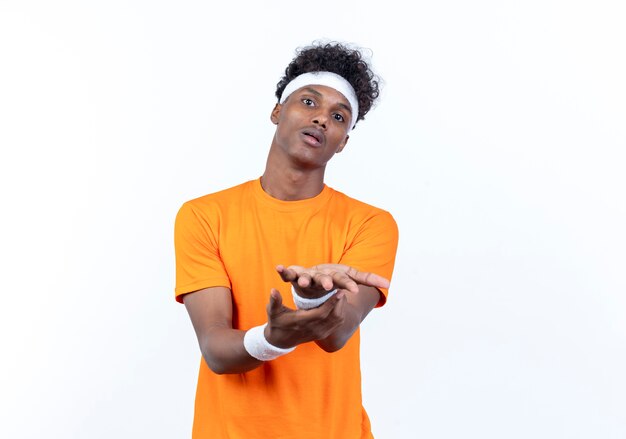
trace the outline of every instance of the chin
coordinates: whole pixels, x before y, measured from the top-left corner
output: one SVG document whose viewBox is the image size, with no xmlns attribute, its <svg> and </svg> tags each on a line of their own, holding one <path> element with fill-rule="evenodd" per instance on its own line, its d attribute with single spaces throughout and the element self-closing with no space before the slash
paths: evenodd
<svg viewBox="0 0 626 439">
<path fill-rule="evenodd" d="M 291 159 L 298 167 L 311 170 L 320 168 L 324 168 L 326 164 L 310 158 L 311 157 L 295 156 Z"/>
</svg>

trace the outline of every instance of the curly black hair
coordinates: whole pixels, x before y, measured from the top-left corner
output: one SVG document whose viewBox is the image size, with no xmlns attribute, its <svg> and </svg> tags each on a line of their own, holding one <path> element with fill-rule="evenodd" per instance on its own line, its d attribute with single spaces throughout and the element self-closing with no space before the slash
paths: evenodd
<svg viewBox="0 0 626 439">
<path fill-rule="evenodd" d="M 287 84 L 300 75 L 307 72 L 326 71 L 335 73 L 346 79 L 354 88 L 358 101 L 359 113 L 355 121 L 362 120 L 371 108 L 375 100 L 379 95 L 379 79 L 372 71 L 370 67 L 364 59 L 360 50 L 350 48 L 340 43 L 314 43 L 313 45 L 298 49 L 294 58 L 285 70 L 285 74 L 277 84 L 276 96 L 279 100 Z"/>
</svg>

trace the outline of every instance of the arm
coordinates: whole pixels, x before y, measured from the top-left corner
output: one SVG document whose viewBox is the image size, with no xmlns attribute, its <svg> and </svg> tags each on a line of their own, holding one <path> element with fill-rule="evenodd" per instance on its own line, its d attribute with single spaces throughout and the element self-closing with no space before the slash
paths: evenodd
<svg viewBox="0 0 626 439">
<path fill-rule="evenodd" d="M 258 367 L 262 362 L 249 355 L 244 348 L 243 341 L 245 331 L 233 329 L 232 324 L 232 298 L 230 290 L 225 287 L 212 287 L 184 295 L 183 300 L 196 333 L 200 349 L 205 361 L 210 369 L 218 374 L 229 373 L 242 373 Z"/>
<path fill-rule="evenodd" d="M 191 204 L 186 203 L 180 210 L 176 220 L 175 237 L 177 284 L 177 299 L 185 304 L 197 336 L 200 349 L 206 364 L 211 370 L 218 374 L 233 373 L 241 373 L 252 370 L 263 363 L 252 356 L 245 349 L 243 341 L 246 331 L 233 328 L 233 296 L 229 287 L 230 282 L 220 257 L 217 240 L 213 231 L 220 225 L 213 224 L 217 216 L 210 212 L 205 216 L 200 215 Z M 290 348 L 302 343 L 325 338 L 343 321 L 342 312 L 344 300 L 341 295 L 324 305 L 311 311 L 298 311 L 284 307 L 278 291 L 272 291 L 267 308 L 268 323 L 264 331 L 265 339 L 271 344 L 280 348 Z M 200 278 L 206 284 L 207 280 L 219 286 L 193 290 L 187 290 L 195 285 Z"/>
<path fill-rule="evenodd" d="M 347 302 L 345 308 L 343 322 L 337 329 L 327 337 L 316 342 L 321 348 L 328 352 L 333 352 L 339 350 L 344 346 L 360 325 L 361 323 L 379 301 L 380 293 L 377 289 L 372 287 L 360 286 L 358 294 L 346 292 Z"/>
<path fill-rule="evenodd" d="M 263 362 L 251 356 L 244 348 L 243 339 L 246 331 L 234 329 L 232 325 L 232 298 L 230 290 L 224 287 L 212 287 L 187 294 L 182 298 L 192 321 L 203 357 L 211 370 L 218 374 L 246 372 L 260 366 Z M 272 290 L 267 308 L 268 324 L 265 329 L 265 337 L 270 344 L 282 348 L 288 348 L 307 342 L 323 339 L 336 331 L 338 327 L 344 323 L 344 308 L 347 301 L 343 294 L 338 294 L 318 308 L 309 311 L 293 310 L 284 306 L 280 293 L 276 290 Z"/>
<path fill-rule="evenodd" d="M 342 308 L 342 322 L 337 328 L 325 337 L 316 340 L 317 345 L 329 353 L 341 349 L 354 333 L 364 319 L 380 300 L 380 291 L 376 288 L 389 288 L 389 280 L 372 273 L 361 272 L 352 267 L 340 264 L 322 264 L 306 269 L 299 266 L 291 266 L 287 268 L 281 265 L 277 266 L 277 270 L 283 280 L 291 283 L 298 294 L 303 297 L 313 298 L 323 296 L 329 291 L 336 288 L 340 291 L 335 296 L 345 297 L 345 303 Z"/>
</svg>

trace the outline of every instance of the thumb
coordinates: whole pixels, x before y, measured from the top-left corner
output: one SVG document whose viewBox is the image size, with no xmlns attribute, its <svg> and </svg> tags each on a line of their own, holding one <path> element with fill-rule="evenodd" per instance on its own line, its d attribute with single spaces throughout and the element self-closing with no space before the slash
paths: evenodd
<svg viewBox="0 0 626 439">
<path fill-rule="evenodd" d="M 269 302 L 267 306 L 267 312 L 270 317 L 279 313 L 282 309 L 282 297 L 279 291 L 273 288 L 272 289 L 270 295 Z"/>
</svg>

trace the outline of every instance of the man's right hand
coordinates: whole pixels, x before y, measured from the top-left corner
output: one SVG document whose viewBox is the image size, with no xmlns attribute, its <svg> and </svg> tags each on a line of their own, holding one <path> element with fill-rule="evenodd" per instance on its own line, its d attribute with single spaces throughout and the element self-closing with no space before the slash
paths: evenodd
<svg viewBox="0 0 626 439">
<path fill-rule="evenodd" d="M 276 289 L 272 289 L 267 307 L 268 324 L 265 329 L 265 337 L 270 344 L 282 348 L 289 348 L 304 343 L 324 339 L 344 323 L 344 312 L 347 300 L 344 293 L 340 291 L 319 307 L 309 310 L 294 310 L 284 306 L 280 292 Z"/>
</svg>

